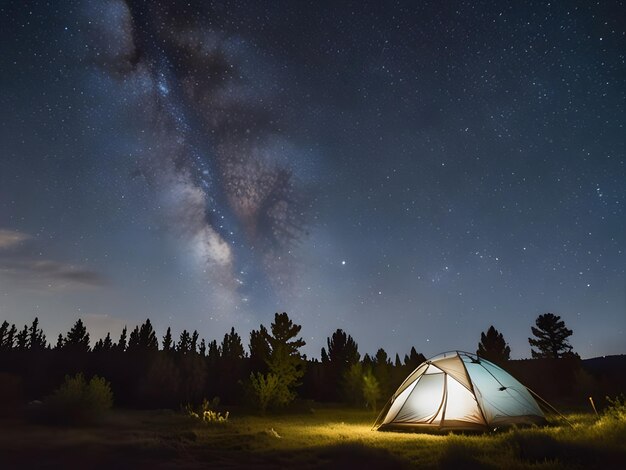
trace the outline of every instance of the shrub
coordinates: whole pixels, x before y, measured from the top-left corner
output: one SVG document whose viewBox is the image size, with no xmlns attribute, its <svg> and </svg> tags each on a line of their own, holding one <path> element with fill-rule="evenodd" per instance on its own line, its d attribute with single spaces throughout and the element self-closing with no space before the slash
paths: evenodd
<svg viewBox="0 0 626 470">
<path fill-rule="evenodd" d="M 607 396 L 606 398 L 608 405 L 604 412 L 604 417 L 615 420 L 626 421 L 626 396 L 622 395 L 618 396 L 613 399 Z"/>
<path fill-rule="evenodd" d="M 257 373 L 251 373 L 250 378 L 251 391 L 255 402 L 261 413 L 264 413 L 270 405 L 278 401 L 279 393 L 279 380 L 278 376 L 272 373 L 265 374 Z"/>
<path fill-rule="evenodd" d="M 87 382 L 82 373 L 78 373 L 74 377 L 66 376 L 62 385 L 45 400 L 44 407 L 47 417 L 57 422 L 76 424 L 91 422 L 99 418 L 113 406 L 113 395 L 109 383 L 103 378 L 94 376 Z"/>
<path fill-rule="evenodd" d="M 219 404 L 219 397 L 216 397 L 210 402 L 205 398 L 200 406 L 196 408 L 192 405 L 188 403 L 183 407 L 183 412 L 193 418 L 200 420 L 205 424 L 225 424 L 228 420 L 229 416 L 229 412 L 227 411 L 223 414 L 215 410 Z"/>
<path fill-rule="evenodd" d="M 377 403 L 381 396 L 381 392 L 379 384 L 376 378 L 371 371 L 368 370 L 363 376 L 363 394 L 366 404 L 366 406 L 374 411 L 377 409 Z"/>
</svg>

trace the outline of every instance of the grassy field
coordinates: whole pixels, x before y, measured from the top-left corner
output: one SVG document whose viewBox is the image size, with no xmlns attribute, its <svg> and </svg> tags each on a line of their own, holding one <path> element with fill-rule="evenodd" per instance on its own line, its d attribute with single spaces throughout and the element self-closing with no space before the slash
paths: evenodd
<svg viewBox="0 0 626 470">
<path fill-rule="evenodd" d="M 170 411 L 113 411 L 101 424 L 87 427 L 59 427 L 39 425 L 16 419 L 0 421 L 0 466 L 4 468 L 44 467 L 125 468 L 291 468 L 306 469 L 329 468 L 523 468 L 541 469 L 562 468 L 626 468 L 626 420 L 602 418 L 587 414 L 568 414 L 573 427 L 562 423 L 540 428 L 519 429 L 488 435 L 435 435 L 370 431 L 374 416 L 368 412 L 339 408 L 319 408 L 305 413 L 263 417 L 232 414 L 227 423 L 207 425 L 198 420 Z"/>
</svg>

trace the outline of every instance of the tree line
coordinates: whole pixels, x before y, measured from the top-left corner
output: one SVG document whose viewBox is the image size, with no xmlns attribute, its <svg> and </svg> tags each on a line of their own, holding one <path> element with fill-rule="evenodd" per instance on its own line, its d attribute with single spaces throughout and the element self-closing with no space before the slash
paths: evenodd
<svg viewBox="0 0 626 470">
<path fill-rule="evenodd" d="M 158 337 L 149 319 L 129 332 L 125 327 L 115 342 L 109 333 L 91 346 L 91 337 L 80 318 L 65 335 L 59 333 L 54 346 L 48 342 L 37 318 L 20 330 L 5 321 L 0 325 L 0 372 L 20 376 L 23 392 L 28 399 L 39 398 L 53 389 L 66 374 L 82 373 L 105 377 L 112 383 L 117 405 L 133 407 L 176 407 L 185 402 L 198 402 L 205 397 L 220 397 L 223 403 L 253 406 L 262 411 L 287 406 L 297 398 L 324 402 L 341 402 L 352 405 L 375 408 L 388 398 L 407 375 L 427 358 L 413 347 L 402 359 L 397 353 L 392 360 L 382 347 L 373 356 L 360 354 L 356 341 L 340 328 L 327 338 L 320 360 L 307 358 L 300 350 L 306 343 L 299 335 L 302 326 L 295 324 L 285 312 L 276 314 L 269 328 L 262 325 L 250 332 L 247 351 L 239 334 L 232 327 L 219 343 L 215 340 L 207 342 L 195 331 L 184 330 L 174 339 L 169 326 L 163 338 Z M 531 329 L 533 337 L 529 338 L 533 358 L 575 357 L 568 339 L 572 332 L 557 315 L 548 313 L 539 316 Z M 479 356 L 501 365 L 510 359 L 510 349 L 500 332 L 492 326 L 480 336 L 477 352 Z"/>
</svg>

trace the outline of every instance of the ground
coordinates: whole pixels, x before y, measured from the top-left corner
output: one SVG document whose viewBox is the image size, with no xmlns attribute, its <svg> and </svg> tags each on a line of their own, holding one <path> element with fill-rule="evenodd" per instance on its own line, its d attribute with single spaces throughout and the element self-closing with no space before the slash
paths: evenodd
<svg viewBox="0 0 626 470">
<path fill-rule="evenodd" d="M 514 430 L 488 435 L 435 435 L 371 431 L 374 416 L 370 412 L 340 408 L 326 407 L 295 414 L 256 416 L 232 412 L 226 424 L 209 424 L 172 411 L 141 411 L 115 410 L 97 424 L 79 427 L 65 427 L 37 424 L 22 418 L 0 420 L 0 454 L 3 468 L 59 467 L 73 468 L 297 468 L 301 470 L 325 468 L 491 468 L 623 468 L 626 464 L 626 421 L 618 419 L 599 419 L 589 414 L 569 414 L 570 425 L 562 421 L 546 427 Z"/>
</svg>

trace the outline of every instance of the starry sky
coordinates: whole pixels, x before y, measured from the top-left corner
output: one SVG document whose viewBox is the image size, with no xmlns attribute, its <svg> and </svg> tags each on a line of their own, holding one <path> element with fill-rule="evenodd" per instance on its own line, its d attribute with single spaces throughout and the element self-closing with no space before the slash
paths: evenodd
<svg viewBox="0 0 626 470">
<path fill-rule="evenodd" d="M 92 0 L 53 2 L 8 0 L 0 4 L 0 319 L 22 325 L 37 316 L 50 339 L 67 330 L 80 316 L 96 338 L 151 319 L 160 337 L 169 325 L 175 333 L 196 328 L 204 338 L 219 340 L 233 325 L 247 345 L 249 330 L 271 323 L 274 312 L 286 311 L 301 326 L 307 355 L 316 358 L 333 330 L 342 328 L 355 338 L 362 354 L 384 347 L 390 355 L 407 353 L 412 346 L 427 356 L 451 349 L 475 351 L 481 332 L 494 325 L 510 344 L 513 358 L 530 357 L 530 327 L 539 314 L 553 311 L 575 332 L 570 341 L 581 357 L 626 353 L 626 169 L 625 162 L 626 9 L 623 1 L 504 2 L 254 1 L 245 2 Z"/>
</svg>

